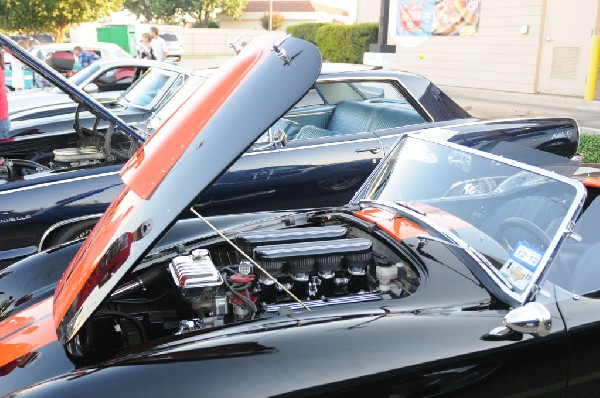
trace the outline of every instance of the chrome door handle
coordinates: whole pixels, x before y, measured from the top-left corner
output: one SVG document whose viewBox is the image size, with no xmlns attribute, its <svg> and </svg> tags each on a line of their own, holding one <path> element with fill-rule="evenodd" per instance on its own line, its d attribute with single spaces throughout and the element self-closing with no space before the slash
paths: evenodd
<svg viewBox="0 0 600 398">
<path fill-rule="evenodd" d="M 355 151 L 356 153 L 371 152 L 372 154 L 376 154 L 380 152 L 382 148 L 378 147 L 373 147 L 371 148 L 364 148 L 356 149 Z"/>
</svg>

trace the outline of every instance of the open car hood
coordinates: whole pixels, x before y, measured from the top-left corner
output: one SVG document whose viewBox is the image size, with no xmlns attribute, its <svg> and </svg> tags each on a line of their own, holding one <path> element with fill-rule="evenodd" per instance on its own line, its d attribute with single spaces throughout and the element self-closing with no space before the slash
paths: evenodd
<svg viewBox="0 0 600 398">
<path fill-rule="evenodd" d="M 119 118 L 95 100 L 90 95 L 74 85 L 63 76 L 46 64 L 33 56 L 8 37 L 0 33 L 0 46 L 10 51 L 11 55 L 19 59 L 34 71 L 55 85 L 61 90 L 67 94 L 76 102 L 87 109 L 93 114 L 115 124 L 120 130 L 141 142 L 145 140 Z"/>
<path fill-rule="evenodd" d="M 139 150 L 122 169 L 121 174 L 125 186 L 100 220 L 69 266 L 58 285 L 54 297 L 54 319 L 58 338 L 63 343 L 79 344 L 74 337 L 93 312 L 155 242 L 160 239 L 181 213 L 189 209 L 199 195 L 227 169 L 272 123 L 296 103 L 310 88 L 320 73 L 321 55 L 315 45 L 291 37 L 278 41 L 270 36 L 255 39 L 201 86 L 154 134 Z"/>
</svg>

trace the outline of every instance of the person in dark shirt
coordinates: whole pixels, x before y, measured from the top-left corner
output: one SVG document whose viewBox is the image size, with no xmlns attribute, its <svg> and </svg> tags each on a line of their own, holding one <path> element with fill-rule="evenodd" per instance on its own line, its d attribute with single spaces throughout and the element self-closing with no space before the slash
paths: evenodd
<svg viewBox="0 0 600 398">
<path fill-rule="evenodd" d="M 83 50 L 81 46 L 75 46 L 73 49 L 73 53 L 79 60 L 79 62 L 82 68 L 97 60 L 101 59 L 102 58 L 98 55 L 92 52 L 86 51 Z"/>
</svg>

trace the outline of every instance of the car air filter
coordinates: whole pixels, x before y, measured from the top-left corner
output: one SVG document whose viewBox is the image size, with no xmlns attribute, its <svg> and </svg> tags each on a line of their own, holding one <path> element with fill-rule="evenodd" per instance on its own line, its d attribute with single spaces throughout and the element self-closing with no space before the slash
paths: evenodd
<svg viewBox="0 0 600 398">
<path fill-rule="evenodd" d="M 327 226 L 325 227 L 293 228 L 289 229 L 260 231 L 255 231 L 244 233 L 236 238 L 236 242 L 241 249 L 248 255 L 252 255 L 254 248 L 258 246 L 262 246 L 288 243 L 303 242 L 320 241 L 334 239 L 340 239 L 345 237 L 347 233 L 347 229 L 342 226 Z"/>
<path fill-rule="evenodd" d="M 358 257 L 362 260 L 370 258 L 372 246 L 371 240 L 360 238 L 349 238 L 347 239 L 340 239 L 275 245 L 259 246 L 254 249 L 254 256 L 256 260 L 262 264 L 269 264 L 275 262 L 279 262 L 287 264 L 288 272 L 310 272 L 314 267 L 314 263 L 321 264 L 320 267 L 335 266 L 336 260 L 342 257 L 349 258 L 354 258 Z"/>
</svg>

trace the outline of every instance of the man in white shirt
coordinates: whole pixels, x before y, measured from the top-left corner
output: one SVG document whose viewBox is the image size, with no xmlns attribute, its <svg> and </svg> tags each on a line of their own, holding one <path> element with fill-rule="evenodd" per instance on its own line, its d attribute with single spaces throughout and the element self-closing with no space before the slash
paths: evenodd
<svg viewBox="0 0 600 398">
<path fill-rule="evenodd" d="M 152 37 L 152 40 L 150 44 L 152 49 L 152 53 L 153 53 L 156 60 L 163 61 L 167 58 L 167 52 L 166 43 L 164 39 L 159 36 L 157 27 L 154 26 L 150 28 L 150 33 Z"/>
</svg>

